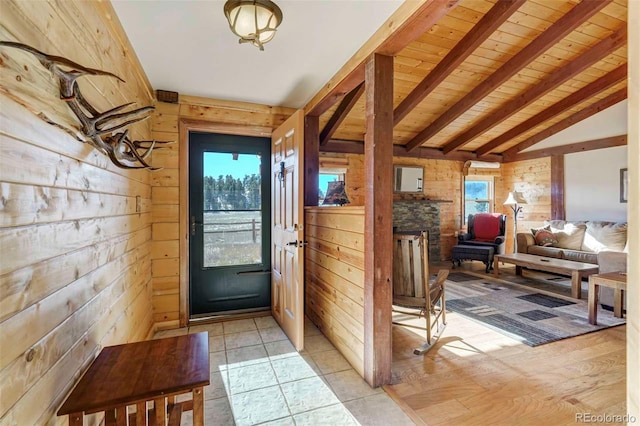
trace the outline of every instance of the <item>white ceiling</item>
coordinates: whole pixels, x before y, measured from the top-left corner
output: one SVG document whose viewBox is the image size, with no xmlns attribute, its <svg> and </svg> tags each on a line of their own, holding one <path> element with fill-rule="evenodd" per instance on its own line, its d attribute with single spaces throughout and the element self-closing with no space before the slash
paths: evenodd
<svg viewBox="0 0 640 426">
<path fill-rule="evenodd" d="M 274 39 L 261 51 L 249 44 L 239 44 L 237 38 L 230 30 L 223 12 L 224 0 L 196 0 L 152 1 L 112 0 L 113 6 L 154 89 L 175 91 L 181 94 L 296 108 L 303 107 L 401 4 L 403 0 L 275 0 L 283 13 L 283 20 Z"/>
</svg>

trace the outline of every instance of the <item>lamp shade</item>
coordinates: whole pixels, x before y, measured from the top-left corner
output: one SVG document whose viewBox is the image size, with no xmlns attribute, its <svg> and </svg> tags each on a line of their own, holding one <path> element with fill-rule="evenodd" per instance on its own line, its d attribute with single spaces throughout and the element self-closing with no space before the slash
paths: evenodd
<svg viewBox="0 0 640 426">
<path fill-rule="evenodd" d="M 508 193 L 508 197 L 506 201 L 502 204 L 506 205 L 527 204 L 527 203 L 523 196 L 518 192 L 517 191 L 513 191 Z"/>
<path fill-rule="evenodd" d="M 333 182 L 328 182 L 328 186 L 326 194 L 322 204 L 325 205 L 342 205 L 350 203 L 345 190 L 345 181 L 331 181 Z"/>
<path fill-rule="evenodd" d="M 282 13 L 280 9 L 276 4 L 269 0 L 227 0 L 224 6 L 224 12 L 232 32 L 240 37 L 239 43 L 250 43 L 264 51 L 263 45 L 271 40 L 275 36 L 276 30 L 282 21 Z"/>
</svg>

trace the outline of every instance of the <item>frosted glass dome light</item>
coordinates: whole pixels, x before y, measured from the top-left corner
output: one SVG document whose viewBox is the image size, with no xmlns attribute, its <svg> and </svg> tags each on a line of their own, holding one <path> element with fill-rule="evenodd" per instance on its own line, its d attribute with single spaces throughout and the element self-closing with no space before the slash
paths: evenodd
<svg viewBox="0 0 640 426">
<path fill-rule="evenodd" d="M 277 27 L 282 23 L 282 13 L 280 9 L 276 4 L 269 0 L 227 0 L 224 6 L 224 12 L 232 32 L 240 37 L 239 43 L 250 43 L 264 51 L 263 45 L 274 38 Z"/>
</svg>

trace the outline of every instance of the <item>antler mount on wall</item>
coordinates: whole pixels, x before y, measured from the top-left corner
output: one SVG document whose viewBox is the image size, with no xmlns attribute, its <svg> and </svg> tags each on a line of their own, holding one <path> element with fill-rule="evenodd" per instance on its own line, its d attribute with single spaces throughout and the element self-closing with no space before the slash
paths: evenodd
<svg viewBox="0 0 640 426">
<path fill-rule="evenodd" d="M 104 71 L 85 67 L 65 58 L 46 54 L 30 46 L 16 42 L 0 41 L 0 46 L 16 48 L 30 53 L 58 79 L 59 84 L 60 98 L 65 101 L 80 123 L 84 141 L 90 144 L 99 151 L 108 156 L 117 167 L 128 169 L 140 169 L 159 170 L 150 165 L 147 160 L 154 148 L 158 148 L 173 142 L 161 142 L 153 140 L 145 141 L 132 141 L 129 136 L 129 131 L 125 127 L 148 118 L 153 106 L 142 107 L 128 112 L 120 112 L 134 103 L 129 103 L 121 105 L 103 112 L 98 112 L 83 96 L 78 85 L 77 79 L 84 76 L 105 76 L 112 77 L 124 82 L 121 78 L 114 74 Z"/>
</svg>

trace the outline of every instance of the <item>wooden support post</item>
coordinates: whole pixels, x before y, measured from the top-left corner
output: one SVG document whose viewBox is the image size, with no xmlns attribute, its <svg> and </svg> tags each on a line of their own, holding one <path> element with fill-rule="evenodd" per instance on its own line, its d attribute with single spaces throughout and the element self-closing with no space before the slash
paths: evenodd
<svg viewBox="0 0 640 426">
<path fill-rule="evenodd" d="M 551 220 L 565 220 L 564 188 L 564 155 L 553 155 L 551 158 Z"/>
<path fill-rule="evenodd" d="M 319 149 L 320 145 L 319 120 L 319 116 L 311 116 L 309 115 L 305 117 L 304 141 L 304 187 L 304 206 L 318 206 L 319 169 Z"/>
<path fill-rule="evenodd" d="M 364 296 L 364 370 L 365 380 L 374 388 L 391 382 L 392 343 L 391 329 L 392 325 L 392 247 L 393 155 L 393 57 L 374 53 L 367 61 L 365 70 L 366 96 L 365 173 L 365 271 Z"/>
</svg>

